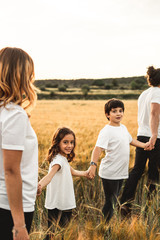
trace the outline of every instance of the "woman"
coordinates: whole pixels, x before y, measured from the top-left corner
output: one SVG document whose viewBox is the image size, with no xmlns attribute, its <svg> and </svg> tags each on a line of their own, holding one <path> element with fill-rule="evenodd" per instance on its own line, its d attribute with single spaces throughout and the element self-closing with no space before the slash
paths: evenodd
<svg viewBox="0 0 160 240">
<path fill-rule="evenodd" d="M 36 99 L 35 89 L 33 85 L 34 75 L 34 65 L 33 61 L 29 55 L 21 49 L 17 48 L 11 48 L 7 47 L 0 50 L 0 233 L 4 240 L 8 240 L 12 239 L 17 240 L 21 239 L 25 240 L 29 239 L 29 233 L 32 221 L 36 196 L 38 176 L 38 150 L 37 137 L 30 124 L 29 117 L 28 108 L 34 106 Z"/>
</svg>

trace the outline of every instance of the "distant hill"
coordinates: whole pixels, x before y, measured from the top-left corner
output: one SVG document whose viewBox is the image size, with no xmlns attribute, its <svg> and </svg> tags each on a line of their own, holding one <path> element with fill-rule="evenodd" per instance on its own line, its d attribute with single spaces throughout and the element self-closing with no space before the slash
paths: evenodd
<svg viewBox="0 0 160 240">
<path fill-rule="evenodd" d="M 145 84 L 146 80 L 144 76 L 136 76 L 134 77 L 129 77 L 115 78 L 111 78 L 93 79 L 72 79 L 68 80 L 62 79 L 51 79 L 37 80 L 35 81 L 35 85 L 38 87 L 43 87 L 41 86 L 48 87 L 52 87 L 62 85 L 66 85 L 69 87 L 74 88 L 78 88 L 85 84 L 89 85 L 90 86 L 99 86 L 112 85 L 115 83 L 119 86 L 128 86 L 132 83 L 131 82 L 140 80 L 144 82 Z"/>
</svg>

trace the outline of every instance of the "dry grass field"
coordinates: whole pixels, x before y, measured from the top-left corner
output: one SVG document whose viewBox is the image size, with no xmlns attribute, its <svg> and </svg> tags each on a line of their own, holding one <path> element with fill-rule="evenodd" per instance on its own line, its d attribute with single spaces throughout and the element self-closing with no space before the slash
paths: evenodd
<svg viewBox="0 0 160 240">
<path fill-rule="evenodd" d="M 53 239 L 58 240 L 62 239 L 62 235 L 64 235 L 64 240 L 138 240 L 156 240 L 160 239 L 160 198 L 158 190 L 155 196 L 153 196 L 152 201 L 148 201 L 147 197 L 147 188 L 145 185 L 145 175 L 141 182 L 140 182 L 135 201 L 135 212 L 130 219 L 122 220 L 117 208 L 115 210 L 115 214 L 114 216 L 108 225 L 104 224 L 101 211 L 104 199 L 101 181 L 97 175 L 94 180 L 91 181 L 83 178 L 74 178 L 75 192 L 77 203 L 77 207 L 73 214 L 73 219 L 67 229 L 57 229 L 57 230 Z M 49 100 L 37 101 L 37 105 L 31 116 L 31 123 L 37 135 L 39 144 L 39 178 L 43 177 L 46 174 L 48 166 L 44 160 L 54 132 L 59 126 L 66 126 L 70 128 L 75 132 L 77 141 L 76 152 L 76 157 L 72 165 L 75 169 L 84 170 L 88 168 L 92 151 L 94 147 L 99 131 L 108 121 L 104 114 L 104 105 L 106 101 L 64 100 L 51 101 Z M 45 190 L 36 202 L 36 208 L 31 236 L 31 239 L 40 240 L 44 239 L 47 231 L 46 212 L 44 206 Z M 125 113 L 122 123 L 126 125 L 132 137 L 136 138 L 137 128 L 137 100 L 130 100 L 128 101 L 124 101 L 125 107 Z M 131 147 L 130 167 L 132 167 L 134 162 L 135 148 Z M 142 197 L 139 197 L 138 194 L 143 192 Z"/>
</svg>

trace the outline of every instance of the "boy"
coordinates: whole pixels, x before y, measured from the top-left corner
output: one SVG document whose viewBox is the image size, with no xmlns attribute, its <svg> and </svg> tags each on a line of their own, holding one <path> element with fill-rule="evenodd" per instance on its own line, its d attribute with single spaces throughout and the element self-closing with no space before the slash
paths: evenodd
<svg viewBox="0 0 160 240">
<path fill-rule="evenodd" d="M 147 149 L 148 143 L 143 143 L 136 140 L 132 138 L 127 129 L 121 122 L 124 114 L 124 105 L 122 101 L 115 99 L 110 99 L 105 105 L 105 114 L 109 122 L 100 132 L 94 149 L 92 153 L 90 166 L 89 169 L 89 174 L 90 178 L 94 178 L 98 160 L 102 151 L 105 150 L 105 156 L 100 163 L 99 174 L 102 180 L 105 197 L 105 203 L 102 211 L 107 222 L 110 220 L 113 214 L 114 205 L 116 204 L 119 193 L 124 179 L 128 178 L 128 173 L 130 150 L 130 144 L 134 146 L 143 148 Z"/>
</svg>

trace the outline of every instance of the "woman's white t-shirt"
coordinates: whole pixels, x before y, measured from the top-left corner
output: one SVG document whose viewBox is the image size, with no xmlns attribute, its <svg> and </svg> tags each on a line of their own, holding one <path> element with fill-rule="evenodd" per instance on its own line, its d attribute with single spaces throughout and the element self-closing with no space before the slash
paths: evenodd
<svg viewBox="0 0 160 240">
<path fill-rule="evenodd" d="M 99 171 L 99 175 L 101 178 L 108 179 L 116 180 L 117 179 L 124 179 L 128 178 L 129 163 L 130 151 L 130 143 L 132 140 L 132 138 L 127 129 L 122 123 L 120 126 L 116 126 L 106 125 L 100 132 L 97 140 L 96 145 L 97 146 L 104 149 L 105 151 L 105 156 L 101 161 Z"/>
<path fill-rule="evenodd" d="M 143 91 L 138 100 L 138 136 L 144 136 L 151 137 L 152 133 L 151 135 L 150 123 L 150 119 L 151 103 L 156 103 L 160 104 L 160 88 L 158 87 L 151 87 L 144 91 Z M 159 123 L 158 130 L 158 134 L 157 138 L 160 138 L 160 125 Z"/>
<path fill-rule="evenodd" d="M 52 209 L 56 208 L 60 210 L 68 210 L 72 209 L 76 207 L 76 203 L 75 198 L 74 189 L 72 176 L 69 163 L 66 157 L 62 156 L 61 154 L 57 154 L 53 159 L 49 166 L 49 172 L 53 166 L 57 164 L 61 167 L 59 171 L 55 174 L 51 181 L 47 186 L 45 203 L 45 207 L 48 209 Z"/>
<path fill-rule="evenodd" d="M 12 103 L 8 103 L 5 107 L 0 107 L 0 208 L 10 210 L 7 194 L 5 180 L 3 162 L 3 158 L 2 149 L 13 150 L 19 150 L 23 151 L 22 156 L 20 167 L 21 171 L 22 185 L 22 189 L 23 211 L 26 212 L 30 212 L 34 211 L 34 208 L 37 190 L 38 176 L 38 144 L 36 135 L 31 125 L 28 117 L 25 111 L 21 106 Z"/>
</svg>

